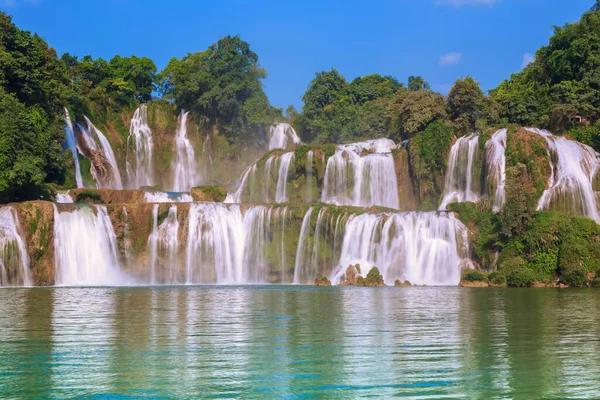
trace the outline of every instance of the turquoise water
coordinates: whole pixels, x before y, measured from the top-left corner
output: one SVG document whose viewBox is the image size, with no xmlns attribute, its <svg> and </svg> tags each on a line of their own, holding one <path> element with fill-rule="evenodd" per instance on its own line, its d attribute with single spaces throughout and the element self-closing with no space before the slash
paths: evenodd
<svg viewBox="0 0 600 400">
<path fill-rule="evenodd" d="M 191 398 L 290 398 L 313 397 L 346 399 L 350 398 L 406 396 L 420 398 L 600 398 L 600 290 L 521 289 L 407 288 L 324 288 L 267 286 L 263 287 L 211 287 L 0 289 L 0 398 L 138 397 Z"/>
</svg>

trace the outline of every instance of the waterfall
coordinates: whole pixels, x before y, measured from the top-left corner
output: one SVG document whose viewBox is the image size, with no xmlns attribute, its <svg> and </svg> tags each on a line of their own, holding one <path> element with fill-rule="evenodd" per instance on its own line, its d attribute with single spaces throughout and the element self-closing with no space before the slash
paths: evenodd
<svg viewBox="0 0 600 400">
<path fill-rule="evenodd" d="M 479 188 L 478 181 L 480 170 L 473 169 L 479 153 L 479 134 L 474 134 L 462 137 L 456 140 L 450 151 L 448 166 L 446 175 L 443 199 L 439 208 L 441 210 L 445 210 L 448 204 L 455 202 L 475 202 L 479 200 L 481 196 Z"/>
<path fill-rule="evenodd" d="M 335 154 L 328 159 L 325 174 L 322 201 L 330 204 L 361 206 L 365 207 L 376 206 L 381 206 L 398 209 L 399 205 L 398 193 L 394 161 L 390 150 L 396 146 L 393 141 L 386 139 L 373 140 L 346 145 L 338 145 Z"/>
<path fill-rule="evenodd" d="M 20 233 L 20 227 L 17 212 L 13 207 L 8 206 L 0 207 L 0 287 L 5 286 L 32 286 L 30 271 L 29 259 L 23 238 Z"/>
<path fill-rule="evenodd" d="M 188 193 L 168 192 L 161 192 L 158 191 L 154 192 L 144 192 L 144 201 L 150 203 L 162 203 L 185 202 L 193 202 L 193 197 Z"/>
<path fill-rule="evenodd" d="M 148 248 L 150 253 L 151 273 L 151 284 L 163 283 L 164 284 L 175 284 L 183 281 L 179 276 L 181 275 L 177 269 L 178 263 L 179 242 L 178 239 L 179 223 L 177 217 L 177 208 L 174 204 L 169 208 L 167 218 L 158 226 L 158 218 L 159 204 L 153 205 L 153 230 L 148 240 Z M 166 254 L 162 262 L 159 262 L 159 252 Z"/>
<path fill-rule="evenodd" d="M 73 125 L 67 108 L 65 108 L 65 119 L 66 127 L 65 125 L 66 137 L 66 145 L 70 150 L 74 160 L 75 169 L 75 173 L 76 183 L 78 188 L 84 188 L 81 172 L 77 151 L 76 142 Z"/>
<path fill-rule="evenodd" d="M 74 203 L 74 201 L 73 199 L 68 192 L 66 193 L 57 193 L 56 198 L 56 202 L 59 203 Z"/>
<path fill-rule="evenodd" d="M 546 141 L 551 170 L 551 174 L 548 183 L 548 187 L 543 193 L 538 203 L 538 210 L 556 210 L 574 215 L 590 217 L 600 224 L 600 216 L 596 199 L 596 194 L 593 189 L 592 182 L 598 170 L 600 163 L 598 159 L 599 155 L 590 147 L 581 143 L 562 137 L 553 135 L 548 131 L 532 128 L 527 128 L 528 131 L 538 134 Z"/>
<path fill-rule="evenodd" d="M 244 246 L 244 237 L 242 216 L 239 206 L 235 205 L 229 207 L 218 203 L 195 203 L 191 205 L 188 217 L 188 233 L 186 249 L 186 283 L 190 284 L 199 283 L 241 283 L 243 274 L 242 265 Z"/>
<path fill-rule="evenodd" d="M 287 149 L 290 140 L 292 144 L 300 144 L 301 140 L 300 139 L 291 125 L 287 123 L 276 123 L 270 126 L 270 133 L 269 150 L 278 149 Z"/>
<path fill-rule="evenodd" d="M 147 123 L 147 105 L 140 105 L 136 110 L 131 120 L 127 145 L 126 168 L 127 172 L 128 184 L 131 189 L 137 189 L 142 186 L 150 186 L 154 185 L 152 169 L 152 163 L 153 143 L 152 132 Z M 132 150 L 135 154 L 135 163 L 130 159 Z M 132 141 L 135 145 L 134 149 L 129 149 Z"/>
<path fill-rule="evenodd" d="M 495 189 L 493 193 L 493 212 L 499 212 L 505 202 L 506 161 L 505 150 L 506 152 L 507 129 L 500 129 L 494 133 L 490 139 L 486 142 L 485 146 L 487 170 L 487 186 Z"/>
<path fill-rule="evenodd" d="M 123 187 L 117 162 L 113 151 L 109 142 L 102 132 L 96 128 L 90 120 L 86 117 L 84 117 L 87 126 L 83 127 L 79 125 L 82 134 L 86 145 L 92 154 L 96 153 L 100 153 L 103 159 L 104 159 L 108 162 L 110 171 L 106 172 L 100 171 L 98 165 L 94 165 L 92 161 L 92 172 L 96 181 L 98 188 L 102 188 L 122 190 Z M 92 133 L 96 136 L 100 143 L 100 147 L 99 148 L 92 134 Z"/>
<path fill-rule="evenodd" d="M 201 180 L 198 174 L 198 166 L 195 159 L 195 151 L 187 136 L 187 120 L 189 112 L 182 110 L 178 120 L 178 126 L 176 134 L 176 151 L 175 170 L 173 191 L 180 192 L 190 191 L 191 188 L 199 184 Z"/>
<path fill-rule="evenodd" d="M 468 243 L 467 228 L 451 215 L 433 213 L 414 213 L 378 214 L 364 214 L 350 217 L 346 226 L 338 268 L 331 276 L 332 282 L 339 282 L 349 265 L 360 264 L 363 276 L 375 265 L 388 283 L 407 280 L 416 285 L 457 285 L 460 280 L 462 267 L 470 265 Z"/>
<path fill-rule="evenodd" d="M 117 257 L 117 240 L 105 206 L 80 206 L 70 211 L 59 212 L 58 207 L 54 205 L 55 272 L 55 284 L 61 286 L 94 286 L 123 285 L 128 283 L 125 276 L 121 271 Z"/>
<path fill-rule="evenodd" d="M 288 201 L 288 192 L 287 188 L 288 184 L 289 170 L 294 158 L 294 152 L 287 152 L 282 154 L 269 156 L 265 163 L 259 167 L 260 160 L 254 163 L 244 171 L 240 185 L 233 195 L 233 199 L 235 203 L 249 202 L 260 203 L 283 203 Z M 272 171 L 277 171 L 275 178 Z"/>
<path fill-rule="evenodd" d="M 309 246 L 308 241 L 311 235 L 310 228 L 310 219 L 314 208 L 310 207 L 304 216 L 302 223 L 299 237 L 297 250 L 295 262 L 294 274 L 294 278 L 293 283 L 300 284 L 305 275 L 302 270 L 304 266 L 305 255 Z M 310 277 L 308 281 L 310 284 Z"/>
</svg>

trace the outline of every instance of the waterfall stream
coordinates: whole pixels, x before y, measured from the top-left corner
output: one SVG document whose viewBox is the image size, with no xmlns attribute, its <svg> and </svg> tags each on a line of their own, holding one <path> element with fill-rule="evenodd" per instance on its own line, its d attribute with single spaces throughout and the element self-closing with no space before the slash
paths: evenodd
<svg viewBox="0 0 600 400">
<path fill-rule="evenodd" d="M 125 285 L 130 283 L 122 272 L 117 257 L 117 240 L 105 206 L 79 206 L 70 211 L 60 211 L 54 204 L 54 234 L 55 256 L 55 284 L 59 286 L 92 286 Z"/>
<path fill-rule="evenodd" d="M 366 207 L 375 206 L 382 206 L 397 209 L 399 204 L 397 183 L 393 157 L 391 151 L 395 146 L 394 142 L 388 139 L 378 139 L 365 142 L 360 142 L 347 145 L 338 145 L 334 155 L 328 159 L 325 173 L 322 197 L 323 202 L 340 205 L 349 205 Z"/>
<path fill-rule="evenodd" d="M 600 224 L 600 216 L 595 192 L 593 188 L 593 181 L 600 165 L 599 156 L 591 147 L 564 137 L 556 136 L 547 131 L 534 128 L 526 128 L 531 132 L 538 134 L 546 140 L 551 171 L 548 183 L 548 187 L 543 193 L 538 203 L 538 210 L 554 210 L 564 212 L 569 214 L 588 217 Z"/>
<path fill-rule="evenodd" d="M 155 184 L 153 176 L 152 167 L 153 141 L 152 132 L 147 123 L 147 105 L 140 105 L 136 110 L 131 120 L 129 134 L 127 141 L 127 147 L 126 166 L 128 185 L 131 189 L 137 189 L 143 186 L 151 186 Z M 133 157 L 130 153 L 134 153 Z M 132 144 L 135 147 L 131 148 Z"/>
<path fill-rule="evenodd" d="M 446 175 L 443 199 L 439 208 L 441 210 L 445 210 L 448 204 L 455 202 L 475 202 L 479 200 L 481 196 L 481 189 L 479 188 L 478 181 L 481 171 L 474 168 L 479 151 L 479 134 L 472 134 L 457 139 L 450 151 L 448 166 Z"/>
<path fill-rule="evenodd" d="M 0 207 L 0 287 L 5 286 L 32 286 L 31 274 L 29 270 L 30 266 L 29 259 L 24 241 L 20 233 L 20 226 L 16 210 L 12 207 L 8 206 Z"/>
<path fill-rule="evenodd" d="M 65 122 L 66 140 L 66 144 L 69 149 L 70 150 L 74 160 L 75 172 L 76 183 L 78 188 L 84 188 L 83 182 L 80 165 L 77 152 L 77 148 L 73 125 L 70 116 L 69 112 L 67 108 L 65 108 Z"/>
<path fill-rule="evenodd" d="M 290 144 L 300 144 L 301 140 L 300 139 L 291 125 L 287 123 L 277 123 L 270 126 L 270 133 L 269 150 L 278 149 L 287 149 Z"/>
<path fill-rule="evenodd" d="M 123 186 L 117 162 L 114 153 L 108 140 L 102 132 L 96 128 L 88 118 L 84 117 L 87 127 L 79 126 L 85 142 L 89 150 L 93 153 L 99 153 L 102 159 L 108 163 L 109 167 L 109 171 L 100 170 L 100 166 L 96 165 L 92 162 L 92 172 L 98 188 L 102 188 L 122 190 Z M 94 136 L 99 140 L 100 146 L 96 143 Z"/>
<path fill-rule="evenodd" d="M 198 171 L 198 165 L 195 158 L 195 152 L 193 147 L 187 136 L 187 121 L 189 112 L 182 110 L 178 120 L 178 126 L 176 134 L 176 152 L 175 167 L 173 185 L 173 191 L 178 192 L 189 192 L 191 188 L 197 185 L 202 181 Z"/>
</svg>

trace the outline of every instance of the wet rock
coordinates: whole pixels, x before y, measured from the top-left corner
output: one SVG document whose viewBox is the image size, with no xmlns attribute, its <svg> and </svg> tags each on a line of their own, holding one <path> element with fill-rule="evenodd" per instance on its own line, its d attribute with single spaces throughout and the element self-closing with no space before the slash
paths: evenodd
<svg viewBox="0 0 600 400">
<path fill-rule="evenodd" d="M 357 285 L 357 280 L 360 276 L 359 277 L 360 269 L 360 265 L 358 264 L 356 265 L 349 265 L 346 270 L 345 276 L 345 280 L 339 285 L 342 286 L 353 286 Z"/>
<path fill-rule="evenodd" d="M 405 280 L 407 281 L 401 282 L 402 281 L 398 280 L 399 279 L 395 280 L 394 285 L 396 287 L 410 287 L 413 285 L 409 282 L 411 281 Z"/>
<path fill-rule="evenodd" d="M 227 195 L 227 191 L 223 187 L 219 186 L 201 186 L 197 187 L 193 187 L 190 192 L 192 197 L 194 201 L 211 202 L 222 202 L 226 199 Z"/>
<path fill-rule="evenodd" d="M 481 288 L 485 287 L 489 287 L 489 285 L 487 282 L 477 281 L 470 281 L 462 280 L 459 285 L 462 287 Z"/>
<path fill-rule="evenodd" d="M 331 282 L 330 281 L 327 277 L 324 277 L 320 279 L 316 278 L 314 283 L 313 286 L 331 286 Z"/>
</svg>

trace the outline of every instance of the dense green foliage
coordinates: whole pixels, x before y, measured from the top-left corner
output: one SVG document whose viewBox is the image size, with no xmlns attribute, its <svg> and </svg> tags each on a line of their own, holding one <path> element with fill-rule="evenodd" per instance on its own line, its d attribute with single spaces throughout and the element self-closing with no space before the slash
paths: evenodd
<svg viewBox="0 0 600 400">
<path fill-rule="evenodd" d="M 66 179 L 68 159 L 62 157 L 62 144 L 64 140 L 63 121 L 63 107 L 68 104 L 69 90 L 68 85 L 69 81 L 64 64 L 59 61 L 54 50 L 50 48 L 40 37 L 18 29 L 4 12 L 0 12 L 0 201 L 23 200 L 49 196 L 47 182 L 62 184 Z"/>
<path fill-rule="evenodd" d="M 462 272 L 461 281 L 474 282 L 487 282 L 487 278 L 484 273 L 481 272 L 477 270 L 473 270 L 469 269 Z"/>
<path fill-rule="evenodd" d="M 522 72 L 512 75 L 510 79 L 503 82 L 490 93 L 500 106 L 500 115 L 507 122 L 545 127 L 558 131 L 597 122 L 600 117 L 600 46 L 600 13 L 588 12 L 576 23 L 567 24 L 562 27 L 555 27 L 555 32 L 548 45 L 538 50 L 534 62 L 527 66 Z"/>
<path fill-rule="evenodd" d="M 160 89 L 165 98 L 174 100 L 180 108 L 193 112 L 195 116 L 213 126 L 231 142 L 247 144 L 254 140 L 265 139 L 264 127 L 277 118 L 281 118 L 281 110 L 271 107 L 263 90 L 262 81 L 266 76 L 266 71 L 259 67 L 257 54 L 251 50 L 249 44 L 237 36 L 226 36 L 204 51 L 186 55 L 181 59 L 173 58 L 160 76 Z"/>
</svg>

